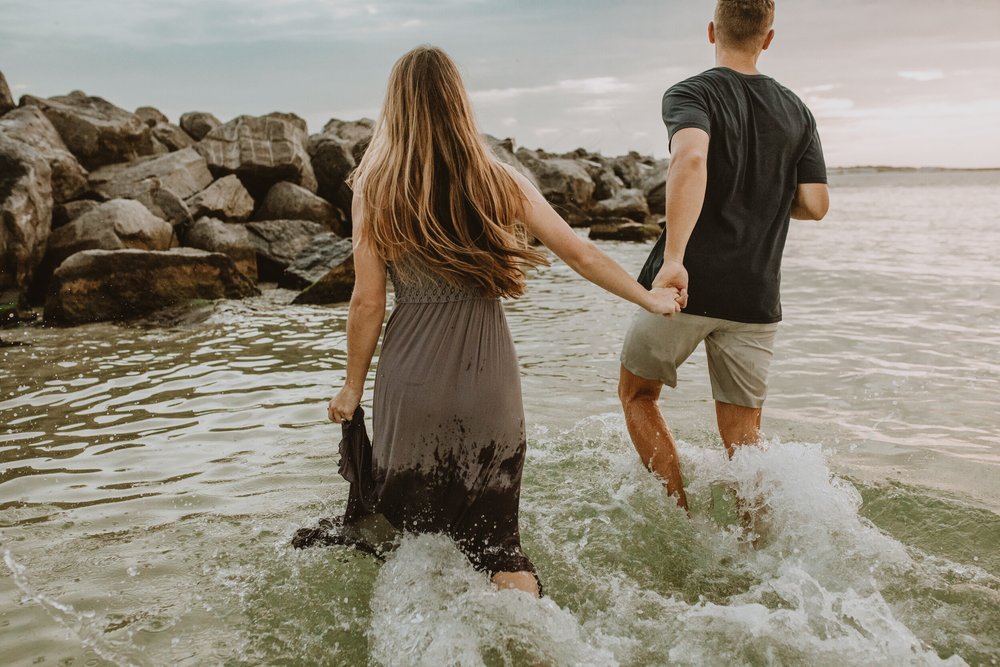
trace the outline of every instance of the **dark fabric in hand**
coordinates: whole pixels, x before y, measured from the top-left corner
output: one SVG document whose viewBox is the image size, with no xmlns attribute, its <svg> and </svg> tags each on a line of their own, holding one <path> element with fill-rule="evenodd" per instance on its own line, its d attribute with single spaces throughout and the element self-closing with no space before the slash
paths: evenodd
<svg viewBox="0 0 1000 667">
<path fill-rule="evenodd" d="M 347 524 L 374 513 L 377 498 L 373 473 L 372 444 L 365 426 L 363 409 L 358 405 L 351 420 L 342 424 L 342 439 L 339 445 L 340 460 L 339 465 L 339 472 L 344 479 L 350 483 L 350 490 L 344 520 Z"/>
</svg>

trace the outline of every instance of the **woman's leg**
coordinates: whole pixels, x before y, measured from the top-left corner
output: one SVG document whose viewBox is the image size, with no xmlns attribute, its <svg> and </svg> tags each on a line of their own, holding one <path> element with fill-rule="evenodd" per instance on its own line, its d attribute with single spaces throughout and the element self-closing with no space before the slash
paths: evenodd
<svg viewBox="0 0 1000 667">
<path fill-rule="evenodd" d="M 517 572 L 498 572 L 492 576 L 492 581 L 498 590 L 511 589 L 520 590 L 529 593 L 535 597 L 539 597 L 539 588 L 537 578 L 533 573 L 526 571 L 521 571 Z"/>
</svg>

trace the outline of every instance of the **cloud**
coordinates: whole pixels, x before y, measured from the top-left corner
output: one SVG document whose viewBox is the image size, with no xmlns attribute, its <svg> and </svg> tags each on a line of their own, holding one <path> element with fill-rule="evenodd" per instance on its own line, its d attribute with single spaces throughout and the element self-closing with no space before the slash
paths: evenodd
<svg viewBox="0 0 1000 667">
<path fill-rule="evenodd" d="M 840 87 L 840 84 L 827 83 L 829 84 L 824 84 L 809 86 L 799 89 L 798 91 L 800 95 L 811 95 L 817 93 L 828 92 Z"/>
<path fill-rule="evenodd" d="M 898 76 L 902 78 L 922 82 L 944 79 L 944 72 L 940 69 L 935 69 L 904 71 L 897 72 Z"/>
<path fill-rule="evenodd" d="M 836 115 L 854 108 L 855 104 L 852 99 L 843 97 L 828 97 L 812 95 L 805 96 L 804 101 L 810 109 L 816 116 L 821 117 Z"/>
<path fill-rule="evenodd" d="M 510 100 L 529 95 L 535 95 L 559 92 L 587 95 L 601 95 L 616 92 L 624 92 L 633 90 L 634 86 L 615 77 L 593 77 L 593 78 L 561 80 L 555 83 L 528 87 L 512 87 L 473 91 L 470 95 L 475 101 L 497 101 Z"/>
</svg>

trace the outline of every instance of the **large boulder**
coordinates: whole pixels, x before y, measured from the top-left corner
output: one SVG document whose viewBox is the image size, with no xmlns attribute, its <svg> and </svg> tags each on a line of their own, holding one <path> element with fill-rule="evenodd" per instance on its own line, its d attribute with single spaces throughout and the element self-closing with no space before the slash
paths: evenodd
<svg viewBox="0 0 1000 667">
<path fill-rule="evenodd" d="M 52 192 L 55 203 L 59 203 L 76 198 L 85 191 L 87 184 L 87 172 L 70 152 L 55 128 L 43 112 L 38 107 L 25 107 L 10 111 L 0 119 L 0 133 L 30 146 L 49 163 L 52 174 Z"/>
<path fill-rule="evenodd" d="M 139 117 L 114 105 L 99 97 L 89 96 L 79 90 L 68 95 L 49 98 L 42 98 L 26 95 L 21 98 L 21 106 L 37 106 L 42 110 L 55 127 L 68 148 L 87 169 L 93 169 L 109 164 L 129 161 L 156 152 L 156 146 L 149 126 Z"/>
<path fill-rule="evenodd" d="M 635 242 L 645 242 L 657 239 L 662 231 L 659 225 L 638 223 L 627 219 L 617 219 L 617 220 L 591 225 L 588 235 L 591 240 L 611 240 Z"/>
<path fill-rule="evenodd" d="M 651 158 L 645 157 L 634 151 L 630 151 L 627 155 L 615 157 L 609 160 L 610 165 L 615 174 L 622 180 L 626 188 L 640 188 L 644 178 L 650 169 L 653 162 Z"/>
<path fill-rule="evenodd" d="M 263 281 L 279 281 L 285 270 L 311 243 L 316 236 L 328 230 L 323 225 L 311 221 L 293 220 L 254 221 L 246 224 L 257 252 L 258 278 Z"/>
<path fill-rule="evenodd" d="M 627 218 L 637 222 L 644 222 L 651 214 L 643 191 L 638 189 L 626 189 L 621 191 L 614 197 L 597 202 L 590 213 L 595 218 L 599 219 L 618 218 Z"/>
<path fill-rule="evenodd" d="M 168 117 L 156 108 L 151 106 L 141 106 L 135 110 L 134 114 L 141 119 L 150 127 L 154 127 L 160 123 L 168 123 L 169 121 Z"/>
<path fill-rule="evenodd" d="M 193 216 L 199 218 L 204 216 L 232 221 L 243 221 L 250 217 L 254 209 L 254 201 L 237 176 L 231 175 L 215 181 L 205 189 L 188 199 L 187 204 Z"/>
<path fill-rule="evenodd" d="M 29 146 L 19 141 L 0 135 L 0 291 L 8 288 L 23 289 L 27 287 L 36 269 L 42 260 L 51 229 L 52 202 L 51 170 L 45 159 Z"/>
<path fill-rule="evenodd" d="M 274 115 L 257 117 L 245 115 L 236 118 L 210 131 L 195 147 L 206 158 L 213 173 L 217 177 L 236 174 L 255 198 L 263 196 L 272 185 L 280 181 L 290 181 L 314 192 L 317 188 L 316 180 L 306 147 L 308 137 L 299 124 L 288 119 Z"/>
<path fill-rule="evenodd" d="M 332 133 L 324 132 L 310 136 L 307 147 L 317 182 L 317 193 L 340 209 L 349 220 L 353 193 L 346 183 L 346 179 L 356 166 L 356 161 L 353 156 L 350 142 Z"/>
<path fill-rule="evenodd" d="M 283 181 L 272 186 L 254 216 L 258 220 L 308 220 L 319 223 L 343 236 L 349 236 L 349 229 L 345 224 L 343 215 L 326 200 L 293 183 Z"/>
<path fill-rule="evenodd" d="M 90 200 L 78 200 L 67 202 L 57 205 L 53 208 L 52 219 L 52 229 L 58 228 L 99 207 L 101 202 Z"/>
<path fill-rule="evenodd" d="M 221 121 L 212 114 L 207 112 L 200 112 L 197 111 L 184 113 L 180 118 L 179 123 L 181 128 L 196 141 L 202 140 L 209 132 L 222 125 Z"/>
<path fill-rule="evenodd" d="M 585 225 L 589 223 L 588 213 L 595 188 L 594 181 L 578 160 L 566 158 L 548 158 L 537 152 L 521 148 L 515 153 L 519 160 L 535 174 L 541 192 L 549 202 L 571 225 Z"/>
<path fill-rule="evenodd" d="M 162 308 L 199 300 L 244 297 L 259 294 L 251 279 L 236 268 L 232 260 L 226 255 L 188 248 L 178 248 L 168 251 L 120 250 L 113 251 L 91 250 L 77 253 L 62 263 L 53 276 L 52 288 L 45 304 L 45 321 L 58 324 L 75 324 L 97 321 L 126 319 L 146 315 Z"/>
<path fill-rule="evenodd" d="M 507 164 L 526 177 L 537 187 L 539 184 L 533 172 L 524 165 L 518 158 L 515 153 L 515 146 L 512 138 L 499 139 L 487 134 L 483 137 L 491 149 L 495 157 L 505 164 Z"/>
<path fill-rule="evenodd" d="M 279 287 L 291 289 L 303 289 L 318 281 L 331 270 L 341 265 L 353 255 L 353 245 L 350 239 L 342 238 L 333 233 L 328 232 L 315 236 L 310 243 L 293 261 L 286 269 L 279 282 Z M 353 285 L 353 272 L 350 277 Z"/>
<path fill-rule="evenodd" d="M 168 189 L 181 199 L 186 199 L 205 189 L 213 180 L 207 161 L 193 147 L 183 150 L 126 164 L 105 167 L 91 173 L 89 181 L 91 190 L 104 199 L 125 198 L 136 199 L 156 186 Z"/>
<path fill-rule="evenodd" d="M 2 115 L 16 107 L 16 105 L 7 82 L 2 72 L 0 72 L 0 115 Z"/>
<path fill-rule="evenodd" d="M 256 246 L 246 226 L 236 223 L 229 223 L 206 217 L 201 217 L 185 232 L 184 245 L 212 252 L 220 252 L 230 257 L 239 270 L 255 281 L 257 276 Z"/>
<path fill-rule="evenodd" d="M 183 129 L 169 122 L 162 122 L 152 126 L 152 133 L 155 139 L 170 152 L 178 151 L 193 146 L 195 142 Z"/>
<path fill-rule="evenodd" d="M 315 268 L 326 265 L 325 271 L 293 299 L 293 304 L 329 304 L 350 301 L 355 281 L 355 272 L 353 260 L 353 249 L 347 239 L 334 240 L 324 239 L 323 244 L 317 244 L 317 251 L 311 255 Z M 311 277 L 316 274 L 311 272 L 305 275 Z"/>
<path fill-rule="evenodd" d="M 64 260 L 77 252 L 93 249 L 112 250 L 130 248 L 152 250 L 167 250 L 171 245 L 174 230 L 169 223 L 151 213 L 147 208 L 137 201 L 119 199 L 103 203 L 93 210 L 82 215 L 52 232 L 45 257 L 45 264 L 53 269 Z"/>
<path fill-rule="evenodd" d="M 356 163 L 360 162 L 373 136 L 375 123 L 372 119 L 364 118 L 354 121 L 345 121 L 337 119 L 332 119 L 323 126 L 323 133 L 334 135 L 346 141 L 353 158 Z"/>
<path fill-rule="evenodd" d="M 654 163 L 646 173 L 639 186 L 643 191 L 652 214 L 665 214 L 666 198 L 666 178 L 670 160 L 663 159 Z"/>
<path fill-rule="evenodd" d="M 583 167 L 594 182 L 595 186 L 592 198 L 596 201 L 607 199 L 613 197 L 625 187 L 624 182 L 614 172 L 611 161 L 599 153 L 594 152 L 579 148 L 568 153 L 563 154 L 559 157 L 576 161 Z"/>
</svg>

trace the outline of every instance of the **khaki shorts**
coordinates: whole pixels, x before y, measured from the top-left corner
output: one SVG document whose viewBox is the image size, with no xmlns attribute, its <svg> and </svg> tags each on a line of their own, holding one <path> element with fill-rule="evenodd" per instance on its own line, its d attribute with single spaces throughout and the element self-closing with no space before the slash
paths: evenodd
<svg viewBox="0 0 1000 667">
<path fill-rule="evenodd" d="M 668 318 L 641 310 L 634 319 L 626 337 L 620 358 L 622 365 L 633 374 L 646 379 L 659 381 L 671 387 L 677 387 L 677 369 L 694 351 L 701 342 L 705 342 L 709 370 L 714 400 L 745 407 L 760 408 L 766 398 L 768 373 L 778 323 L 752 324 L 681 313 Z"/>
</svg>

